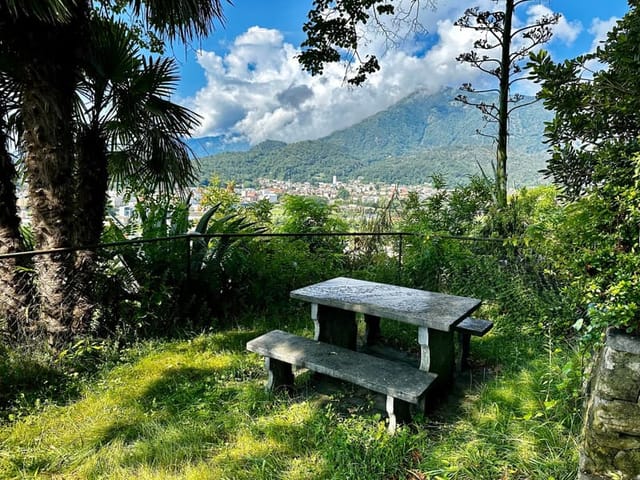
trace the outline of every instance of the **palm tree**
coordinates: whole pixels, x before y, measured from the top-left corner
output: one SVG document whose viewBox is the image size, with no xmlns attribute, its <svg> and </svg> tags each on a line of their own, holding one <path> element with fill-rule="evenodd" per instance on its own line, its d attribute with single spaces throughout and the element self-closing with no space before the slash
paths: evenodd
<svg viewBox="0 0 640 480">
<path fill-rule="evenodd" d="M 74 116 L 76 93 L 89 59 L 91 30 L 97 26 L 91 19 L 109 14 L 109 3 L 105 1 L 102 9 L 92 11 L 91 0 L 0 0 L 0 74 L 12 79 L 17 91 L 10 92 L 0 91 L 2 95 L 13 93 L 19 97 L 19 108 L 22 118 L 22 143 L 36 248 L 45 250 L 78 246 L 80 241 L 95 237 L 96 228 L 77 227 L 88 219 L 85 215 L 104 211 L 104 197 L 106 190 L 104 153 L 100 139 L 108 138 L 103 131 L 90 123 L 81 130 Z M 40 304 L 39 317 L 40 323 L 52 337 L 64 338 L 86 327 L 86 308 L 76 312 L 77 297 L 69 296 L 69 289 L 78 270 L 83 268 L 83 262 L 76 262 L 72 254 L 58 252 L 38 257 L 35 263 Z M 222 20 L 221 0 L 185 0 L 170 2 L 163 0 L 130 0 L 129 5 L 132 13 L 163 38 L 187 41 L 206 35 L 213 29 L 213 20 Z M 137 142 L 126 143 L 131 152 L 143 152 L 142 145 L 164 148 L 177 145 L 175 138 L 164 137 L 156 132 Z M 147 164 L 160 171 L 165 164 L 166 157 L 155 154 L 146 156 Z M 97 189 L 88 193 L 86 179 Z"/>
<path fill-rule="evenodd" d="M 21 4 L 13 0 L 6 0 L 0 4 L 0 42 L 3 48 L 0 57 L 1 73 L 16 86 L 14 91 L 4 92 L 17 96 L 22 125 L 21 142 L 25 153 L 24 160 L 32 218 L 32 224 L 36 245 L 41 249 L 72 246 L 71 227 L 73 217 L 69 202 L 72 192 L 69 180 L 73 171 L 73 136 L 71 132 L 73 103 L 77 69 L 84 33 L 80 20 L 87 6 L 75 1 L 64 2 L 56 7 L 51 0 L 51 8 L 41 7 L 34 0 Z M 40 296 L 48 300 L 41 303 L 40 317 L 50 332 L 62 331 L 69 320 L 64 308 L 64 289 L 71 270 L 68 255 L 56 254 L 49 256 L 39 256 L 35 262 Z"/>
<path fill-rule="evenodd" d="M 106 193 L 109 182 L 136 192 L 143 190 L 173 193 L 174 188 L 186 187 L 195 180 L 195 171 L 188 147 L 182 140 L 197 123 L 197 118 L 191 111 L 168 100 L 178 79 L 175 62 L 170 59 L 155 59 L 141 56 L 135 37 L 125 24 L 98 18 L 92 31 L 82 78 L 78 89 L 76 142 L 77 148 L 76 213 L 86 221 L 77 223 L 75 237 L 78 245 L 90 246 L 98 243 L 102 232 L 106 203 Z M 74 290 L 77 294 L 75 321 L 87 326 L 92 310 L 90 295 L 95 259 L 92 249 L 77 251 L 75 262 L 77 271 L 74 280 L 77 286 Z"/>
<path fill-rule="evenodd" d="M 107 188 L 110 177 L 113 183 L 137 191 L 142 189 L 171 191 L 176 187 L 186 187 L 195 179 L 194 170 L 187 145 L 181 140 L 198 124 L 196 114 L 168 100 L 175 88 L 178 78 L 175 62 L 167 58 L 154 59 L 141 56 L 135 36 L 125 24 L 98 18 L 94 24 L 78 93 L 77 122 L 79 126 L 77 137 L 78 168 L 77 213 L 89 221 L 78 225 L 77 238 L 80 245 L 92 245 L 99 241 L 102 228 Z"/>
</svg>

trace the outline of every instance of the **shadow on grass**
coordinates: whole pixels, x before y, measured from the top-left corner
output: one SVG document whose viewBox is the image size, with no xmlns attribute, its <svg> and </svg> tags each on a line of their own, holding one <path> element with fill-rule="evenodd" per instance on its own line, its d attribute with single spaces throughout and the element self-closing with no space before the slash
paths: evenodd
<svg viewBox="0 0 640 480">
<path fill-rule="evenodd" d="M 46 401 L 56 403 L 66 402 L 78 395 L 77 383 L 62 371 L 46 361 L 35 359 L 28 354 L 13 352 L 4 352 L 0 351 L 0 419 L 4 419 L 13 414 L 21 414 L 22 410 L 31 411 L 33 406 Z"/>
<path fill-rule="evenodd" d="M 310 384 L 309 376 L 302 376 L 297 383 L 296 395 L 291 398 L 283 394 L 274 395 L 264 392 L 264 372 L 258 356 L 246 355 L 251 360 L 217 368 L 173 367 L 146 388 L 142 394 L 127 400 L 141 412 L 136 422 L 123 421 L 115 422 L 105 430 L 97 443 L 107 448 L 111 444 L 123 445 L 125 452 L 117 460 L 118 468 L 130 474 L 151 470 L 155 472 L 174 471 L 186 476 L 186 472 L 206 468 L 208 473 L 196 478 L 270 479 L 306 479 L 347 478 L 354 473 L 354 464 L 364 478 L 393 478 L 404 463 L 406 452 L 403 436 L 387 437 L 384 423 L 369 403 L 362 405 L 353 399 L 348 389 L 335 397 L 316 391 Z M 96 466 L 85 473 L 93 477 L 104 475 L 107 462 L 96 462 Z M 367 460 L 373 450 L 380 457 L 391 457 L 381 462 Z"/>
<path fill-rule="evenodd" d="M 309 435 L 309 424 L 322 422 L 322 411 L 306 406 L 302 407 L 284 397 L 267 395 L 262 386 L 263 376 L 262 365 L 253 362 L 230 359 L 219 367 L 203 368 L 176 365 L 163 371 L 161 377 L 149 384 L 141 394 L 126 400 L 125 409 L 135 409 L 140 413 L 134 418 L 115 421 L 104 430 L 95 443 L 101 447 L 118 446 L 117 458 L 97 463 L 84 474 L 97 478 L 106 474 L 105 468 L 113 468 L 114 460 L 120 469 L 133 473 L 141 469 L 159 472 L 180 471 L 189 468 L 196 469 L 206 464 L 211 473 L 204 478 L 292 478 L 292 470 L 300 457 L 311 454 L 314 441 Z M 234 332 L 225 340 L 218 335 L 202 340 L 194 340 L 191 346 L 199 350 L 207 344 L 234 350 L 256 333 Z M 324 473 L 306 473 L 299 478 L 325 478 Z"/>
</svg>

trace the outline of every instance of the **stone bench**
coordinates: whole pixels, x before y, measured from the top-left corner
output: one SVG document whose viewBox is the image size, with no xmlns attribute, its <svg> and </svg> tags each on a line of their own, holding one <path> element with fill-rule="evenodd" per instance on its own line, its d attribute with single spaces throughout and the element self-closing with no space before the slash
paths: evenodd
<svg viewBox="0 0 640 480">
<path fill-rule="evenodd" d="M 470 351 L 470 339 L 472 335 L 481 337 L 493 328 L 493 322 L 487 320 L 471 317 L 467 317 L 455 326 L 454 329 L 459 333 L 460 343 L 460 350 L 457 361 L 457 369 L 460 370 L 468 368 L 468 359 Z"/>
<path fill-rule="evenodd" d="M 252 340 L 247 343 L 247 349 L 265 357 L 265 363 L 268 373 L 267 390 L 292 387 L 294 379 L 292 366 L 302 367 L 335 378 L 355 384 L 386 396 L 386 408 L 389 419 L 389 432 L 393 433 L 398 423 L 410 420 L 410 404 L 415 404 L 424 412 L 425 393 L 436 378 L 435 374 L 423 371 L 405 364 L 372 356 L 330 344 L 309 339 L 278 330 L 274 330 Z"/>
</svg>

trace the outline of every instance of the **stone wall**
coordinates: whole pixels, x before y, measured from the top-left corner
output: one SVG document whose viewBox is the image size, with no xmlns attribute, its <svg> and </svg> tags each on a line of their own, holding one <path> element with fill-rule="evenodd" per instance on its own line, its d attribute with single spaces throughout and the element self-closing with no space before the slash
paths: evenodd
<svg viewBox="0 0 640 480">
<path fill-rule="evenodd" d="M 606 342 L 595 365 L 589 390 L 581 449 L 578 480 L 609 480 L 613 479 L 640 480 L 640 338 L 629 336 L 622 332 L 611 329 L 607 333 Z"/>
</svg>

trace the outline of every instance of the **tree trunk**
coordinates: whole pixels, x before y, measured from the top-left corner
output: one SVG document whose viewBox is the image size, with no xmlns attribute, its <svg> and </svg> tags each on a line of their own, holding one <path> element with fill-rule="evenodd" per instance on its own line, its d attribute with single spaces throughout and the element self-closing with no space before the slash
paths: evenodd
<svg viewBox="0 0 640 480">
<path fill-rule="evenodd" d="M 107 198 L 106 194 L 108 185 L 107 152 L 105 138 L 96 126 L 80 133 L 78 140 L 78 158 L 76 203 L 78 216 L 84 221 L 77 222 L 75 233 L 78 245 L 83 246 L 91 246 L 99 243 L 102 234 Z M 94 287 L 96 264 L 96 251 L 89 249 L 77 251 L 75 258 L 76 282 L 78 286 L 74 310 L 74 316 L 77 322 L 89 326 L 95 306 Z"/>
<path fill-rule="evenodd" d="M 31 292 L 27 274 L 19 268 L 25 265 L 26 261 L 13 258 L 0 259 L 0 330 L 6 329 L 11 336 L 16 337 L 19 332 L 27 327 L 27 323 Z M 7 132 L 4 120 L 4 112 L 0 111 L 0 254 L 9 254 L 24 251 L 24 246 L 19 228 L 20 224 L 17 208 L 16 183 L 16 170 L 7 148 Z"/>
<path fill-rule="evenodd" d="M 107 148 L 105 138 L 97 128 L 89 128 L 80 134 L 78 140 L 77 197 L 76 201 L 78 216 L 84 220 L 77 223 L 76 234 L 77 240 L 80 245 L 95 245 L 99 243 L 102 233 L 107 201 L 108 176 L 107 163 Z"/>
<path fill-rule="evenodd" d="M 79 52 L 82 45 L 82 21 L 85 5 L 78 5 L 73 20 L 63 25 L 28 22 L 29 30 L 25 33 L 26 40 L 32 43 L 26 51 L 37 52 L 37 58 L 25 62 L 22 108 L 26 157 L 26 168 L 33 232 L 37 250 L 48 250 L 70 247 L 74 245 L 74 173 L 73 110 Z M 34 260 L 39 300 L 39 324 L 48 334 L 51 341 L 56 342 L 68 338 L 83 327 L 74 321 L 73 312 L 73 255 L 69 253 L 55 252 L 36 256 Z"/>
<path fill-rule="evenodd" d="M 510 67 L 511 63 L 510 56 L 512 21 L 514 6 L 514 0 L 507 0 L 505 8 L 505 16 L 503 28 L 502 43 L 502 52 L 500 66 L 499 91 L 498 132 L 498 141 L 496 155 L 496 169 L 495 173 L 496 185 L 496 203 L 499 209 L 507 206 L 507 163 L 508 153 L 507 149 L 508 145 L 508 109 L 510 83 Z"/>
<path fill-rule="evenodd" d="M 53 111 L 41 100 L 50 96 L 52 86 L 41 85 L 43 92 L 36 87 L 25 93 L 24 136 L 27 151 L 26 162 L 32 225 L 37 250 L 48 250 L 69 247 L 73 245 L 71 222 L 73 215 L 73 145 L 64 128 L 72 123 L 70 114 L 66 112 L 65 99 L 59 94 Z M 39 319 L 41 325 L 49 335 L 66 337 L 71 333 L 72 317 L 72 307 L 68 300 L 73 268 L 71 253 L 51 253 L 38 255 L 34 258 L 40 306 Z"/>
</svg>

